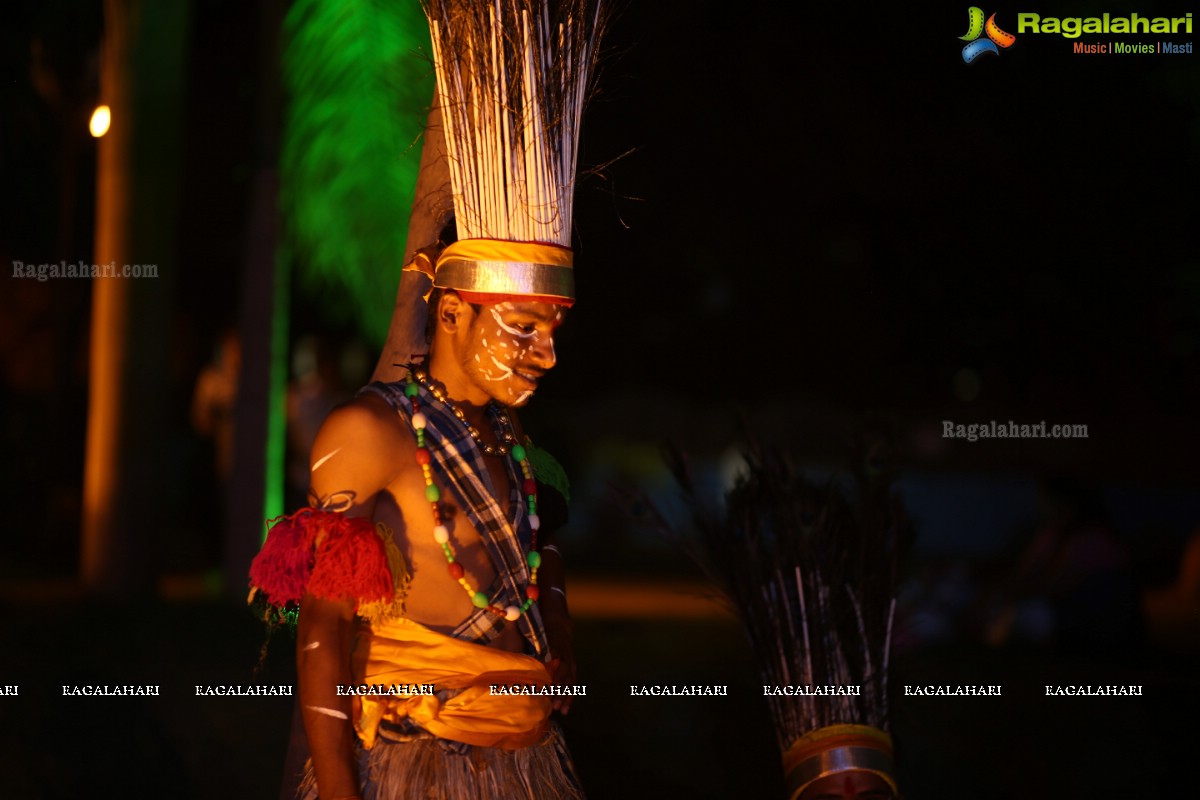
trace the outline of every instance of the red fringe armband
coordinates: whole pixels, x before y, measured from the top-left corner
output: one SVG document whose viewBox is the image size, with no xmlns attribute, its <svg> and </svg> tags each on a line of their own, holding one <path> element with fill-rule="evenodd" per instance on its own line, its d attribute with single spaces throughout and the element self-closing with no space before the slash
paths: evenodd
<svg viewBox="0 0 1200 800">
<path fill-rule="evenodd" d="M 250 583 L 265 592 L 272 604 L 298 603 L 306 592 L 322 599 L 356 601 L 356 605 L 390 599 L 394 589 L 384 544 L 371 519 L 312 509 L 302 509 L 294 514 L 278 518 L 269 531 L 266 541 L 250 567 Z"/>
</svg>

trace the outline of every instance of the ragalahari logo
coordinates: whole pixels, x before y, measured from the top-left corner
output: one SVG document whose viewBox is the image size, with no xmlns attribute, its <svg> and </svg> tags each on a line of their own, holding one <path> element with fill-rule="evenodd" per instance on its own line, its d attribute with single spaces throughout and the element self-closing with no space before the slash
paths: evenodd
<svg viewBox="0 0 1200 800">
<path fill-rule="evenodd" d="M 984 12 L 978 7 L 970 7 L 968 11 L 968 33 L 958 38 L 969 43 L 962 50 L 963 61 L 968 64 L 984 53 L 999 54 L 999 48 L 1009 48 L 1015 41 L 1016 37 L 1000 29 L 995 22 L 995 13 L 984 21 Z M 988 38 L 980 38 L 985 33 Z"/>
</svg>

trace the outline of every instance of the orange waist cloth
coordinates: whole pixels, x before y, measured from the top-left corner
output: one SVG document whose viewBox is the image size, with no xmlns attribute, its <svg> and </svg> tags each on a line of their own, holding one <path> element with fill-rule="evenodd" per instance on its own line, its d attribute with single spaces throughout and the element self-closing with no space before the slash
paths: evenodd
<svg viewBox="0 0 1200 800">
<path fill-rule="evenodd" d="M 463 641 L 434 631 L 406 618 L 374 623 L 364 631 L 351 659 L 356 684 L 389 685 L 433 684 L 436 690 L 459 690 L 444 701 L 435 695 L 356 695 L 352 700 L 356 730 L 365 748 L 373 748 L 381 721 L 396 723 L 409 719 L 437 737 L 479 746 L 519 749 L 539 742 L 546 734 L 551 705 L 549 696 L 490 693 L 490 686 L 519 684 L 543 687 L 552 682 L 546 666 L 535 658 Z"/>
</svg>

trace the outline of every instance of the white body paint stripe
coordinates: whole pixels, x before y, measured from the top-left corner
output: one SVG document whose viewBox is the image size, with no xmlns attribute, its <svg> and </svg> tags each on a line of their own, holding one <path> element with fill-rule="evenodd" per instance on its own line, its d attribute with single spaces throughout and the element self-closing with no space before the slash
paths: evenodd
<svg viewBox="0 0 1200 800">
<path fill-rule="evenodd" d="M 316 461 L 312 466 L 311 471 L 314 472 L 335 455 L 343 448 L 339 447 Z"/>
<path fill-rule="evenodd" d="M 334 709 L 315 706 L 305 706 L 306 709 L 322 714 L 344 720 L 348 720 L 348 716 L 344 713 Z"/>
</svg>

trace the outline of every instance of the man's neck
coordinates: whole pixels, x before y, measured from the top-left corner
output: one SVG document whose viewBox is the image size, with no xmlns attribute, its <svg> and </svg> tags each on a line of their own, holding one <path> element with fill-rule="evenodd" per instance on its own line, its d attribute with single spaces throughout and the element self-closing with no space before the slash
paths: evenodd
<svg viewBox="0 0 1200 800">
<path fill-rule="evenodd" d="M 434 353 L 431 357 L 427 371 L 430 383 L 443 393 L 450 402 L 462 411 L 468 423 L 481 430 L 486 418 L 486 409 L 492 398 L 472 383 L 459 367 Z"/>
</svg>

